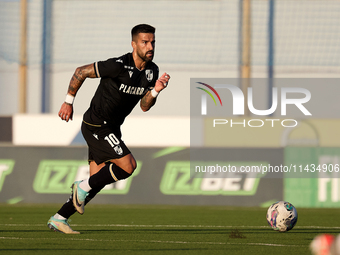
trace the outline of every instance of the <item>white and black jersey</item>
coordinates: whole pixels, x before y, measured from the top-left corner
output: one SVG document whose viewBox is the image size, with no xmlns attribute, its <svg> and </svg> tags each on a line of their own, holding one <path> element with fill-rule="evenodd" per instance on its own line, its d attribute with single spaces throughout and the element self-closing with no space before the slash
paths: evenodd
<svg viewBox="0 0 340 255">
<path fill-rule="evenodd" d="M 114 126 L 120 126 L 126 117 L 133 109 L 139 101 L 147 92 L 149 90 L 153 88 L 158 77 L 159 73 L 158 66 L 152 62 L 148 62 L 143 70 L 140 70 L 135 66 L 132 53 L 128 53 L 118 58 L 111 58 L 105 61 L 101 61 L 94 63 L 94 66 L 97 77 L 101 79 L 100 83 L 92 100 L 89 108 L 84 115 L 84 122 L 88 124 L 97 125 L 101 125 L 106 124 Z"/>
</svg>

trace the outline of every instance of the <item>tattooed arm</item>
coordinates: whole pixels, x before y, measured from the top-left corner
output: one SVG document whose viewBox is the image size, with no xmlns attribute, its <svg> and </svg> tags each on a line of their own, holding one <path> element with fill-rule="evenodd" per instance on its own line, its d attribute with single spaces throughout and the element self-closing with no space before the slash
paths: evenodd
<svg viewBox="0 0 340 255">
<path fill-rule="evenodd" d="M 149 110 L 155 103 L 156 101 L 156 97 L 153 97 L 151 93 L 151 91 L 148 91 L 143 97 L 140 102 L 140 106 L 143 111 L 145 112 Z"/>
<path fill-rule="evenodd" d="M 70 81 L 67 93 L 67 97 L 73 99 L 86 78 L 96 78 L 96 76 L 93 64 L 89 64 L 81 67 L 78 67 L 75 71 Z M 67 122 L 71 119 L 72 121 L 73 113 L 73 107 L 72 103 L 68 102 L 64 102 L 62 105 L 58 114 L 61 119 L 66 121 Z"/>
<path fill-rule="evenodd" d="M 167 85 L 168 82 L 170 78 L 169 74 L 165 73 L 156 81 L 156 83 L 154 88 L 152 91 L 148 91 L 143 97 L 140 102 L 140 106 L 143 111 L 145 112 L 147 111 L 155 104 L 158 93 L 164 89 Z"/>
<path fill-rule="evenodd" d="M 88 78 L 96 78 L 96 76 L 93 64 L 89 64 L 81 67 L 78 67 L 75 71 L 71 79 L 68 89 L 68 94 L 75 96 L 77 92 L 87 77 Z"/>
</svg>

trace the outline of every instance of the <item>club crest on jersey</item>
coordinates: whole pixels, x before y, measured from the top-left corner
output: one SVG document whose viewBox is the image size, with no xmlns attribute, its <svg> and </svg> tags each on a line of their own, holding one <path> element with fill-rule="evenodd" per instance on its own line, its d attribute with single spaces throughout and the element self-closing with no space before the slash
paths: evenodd
<svg viewBox="0 0 340 255">
<path fill-rule="evenodd" d="M 153 78 L 153 71 L 149 69 L 148 68 L 145 72 L 146 77 L 149 82 L 151 82 Z"/>
<path fill-rule="evenodd" d="M 120 145 L 116 145 L 114 148 L 115 152 L 119 155 L 122 155 L 123 154 L 123 150 Z"/>
</svg>

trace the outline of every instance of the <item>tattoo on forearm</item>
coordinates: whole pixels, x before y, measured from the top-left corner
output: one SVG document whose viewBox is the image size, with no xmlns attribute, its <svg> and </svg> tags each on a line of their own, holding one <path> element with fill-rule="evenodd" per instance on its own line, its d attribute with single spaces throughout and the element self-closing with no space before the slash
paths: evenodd
<svg viewBox="0 0 340 255">
<path fill-rule="evenodd" d="M 141 108 L 145 111 L 149 110 L 149 109 L 155 104 L 156 100 L 157 99 L 152 96 L 150 91 L 148 91 L 145 96 L 141 99 Z"/>
<path fill-rule="evenodd" d="M 75 72 L 73 76 L 73 78 L 74 76 L 77 80 L 82 82 L 83 81 Z"/>
<path fill-rule="evenodd" d="M 71 79 L 68 89 L 68 93 L 72 93 L 70 94 L 75 95 L 78 90 L 80 87 L 82 83 L 82 82 L 76 74 L 74 74 Z"/>
<path fill-rule="evenodd" d="M 68 92 L 69 93 L 75 96 L 77 92 L 87 77 L 93 78 L 97 78 L 96 77 L 94 69 L 93 64 L 89 64 L 81 67 L 78 67 L 75 71 L 72 77 L 69 85 Z"/>
<path fill-rule="evenodd" d="M 73 94 L 71 95 L 75 95 L 80 86 L 76 86 L 72 83 L 71 82 L 68 88 L 68 93 Z"/>
</svg>

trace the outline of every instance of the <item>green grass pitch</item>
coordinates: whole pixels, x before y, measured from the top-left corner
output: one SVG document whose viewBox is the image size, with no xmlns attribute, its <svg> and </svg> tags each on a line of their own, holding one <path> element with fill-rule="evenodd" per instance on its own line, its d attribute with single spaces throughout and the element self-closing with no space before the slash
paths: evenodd
<svg viewBox="0 0 340 255">
<path fill-rule="evenodd" d="M 70 224 L 73 229 L 81 232 L 81 235 L 67 235 L 51 231 L 47 228 L 46 224 L 50 216 L 54 214 L 60 205 L 14 205 L 0 204 L 0 254 L 96 254 L 173 254 L 177 255 L 186 254 L 286 254 L 310 254 L 309 245 L 312 239 L 320 233 L 338 234 L 340 227 L 338 223 L 338 217 L 340 209 L 297 209 L 299 217 L 298 222 L 294 229 L 285 233 L 281 233 L 271 230 L 266 221 L 266 208 L 233 207 L 213 206 L 174 206 L 120 205 L 88 205 L 83 216 L 75 213 Z"/>
</svg>

